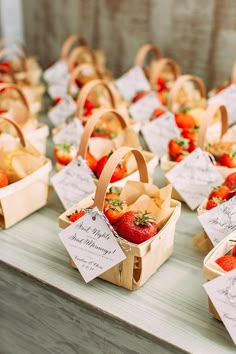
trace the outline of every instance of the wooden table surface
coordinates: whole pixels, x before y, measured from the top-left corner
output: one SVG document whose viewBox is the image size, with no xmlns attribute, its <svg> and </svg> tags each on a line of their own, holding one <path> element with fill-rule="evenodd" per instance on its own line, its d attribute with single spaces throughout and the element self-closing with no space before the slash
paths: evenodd
<svg viewBox="0 0 236 354">
<path fill-rule="evenodd" d="M 57 296 L 67 297 L 69 310 L 71 302 L 86 305 L 94 314 L 98 312 L 107 318 L 112 320 L 110 325 L 117 320 L 125 328 L 131 328 L 130 338 L 138 339 L 130 350 L 112 349 L 108 347 L 79 351 L 65 350 L 33 351 L 37 353 L 104 353 L 108 354 L 121 353 L 177 353 L 184 352 L 204 354 L 215 353 L 235 353 L 235 347 L 223 324 L 214 319 L 208 312 L 207 297 L 202 285 L 204 281 L 202 274 L 202 266 L 204 255 L 192 247 L 192 237 L 201 229 L 196 214 L 183 205 L 181 217 L 177 225 L 174 253 L 171 257 L 143 287 L 133 292 L 123 289 L 99 279 L 94 280 L 88 284 L 84 283 L 78 272 L 69 266 L 67 253 L 58 236 L 58 216 L 63 212 L 63 208 L 55 192 L 51 189 L 48 205 L 9 229 L 0 231 L 0 270 L 6 274 L 12 269 L 16 269 L 15 277 L 23 273 L 32 276 L 28 279 L 33 283 L 35 277 L 42 285 L 42 296 L 49 294 L 57 289 Z M 14 327 L 14 317 L 12 322 L 3 310 L 11 296 L 20 284 L 22 277 L 8 292 L 7 285 L 7 276 L 5 276 L 5 292 L 0 294 L 0 313 L 4 313 L 4 324 L 9 331 Z M 24 315 L 27 316 L 27 305 L 23 302 L 14 306 L 17 312 L 20 306 L 24 307 Z M 4 325 L 0 331 L 0 342 L 4 343 L 4 339 L 8 343 L 3 330 Z M 138 340 L 139 332 L 141 337 L 148 340 L 143 348 Z M 32 353 L 26 350 L 6 351 L 8 353 Z M 155 174 L 160 180 L 160 171 L 158 166 Z M 158 344 L 152 347 L 156 339 Z M 160 348 L 156 352 L 153 348 Z M 50 285 L 45 289 L 45 284 Z M 105 338 L 107 333 L 102 333 Z M 29 302 L 33 299 L 31 295 Z"/>
</svg>

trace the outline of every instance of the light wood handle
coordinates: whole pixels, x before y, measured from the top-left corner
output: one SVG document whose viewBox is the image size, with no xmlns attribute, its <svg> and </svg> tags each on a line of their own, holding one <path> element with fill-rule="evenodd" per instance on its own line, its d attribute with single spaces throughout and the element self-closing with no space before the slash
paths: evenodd
<svg viewBox="0 0 236 354">
<path fill-rule="evenodd" d="M 83 157 L 85 160 L 87 151 L 88 150 L 89 140 L 94 130 L 96 125 L 101 119 L 106 117 L 107 116 L 113 115 L 115 117 L 114 118 L 118 119 L 121 125 L 122 129 L 126 128 L 127 127 L 127 123 L 124 117 L 117 111 L 113 109 L 101 109 L 92 115 L 89 119 L 85 126 L 81 139 L 78 151 L 78 155 Z"/>
<path fill-rule="evenodd" d="M 84 63 L 79 65 L 72 71 L 71 76 L 68 83 L 67 89 L 67 93 L 70 94 L 70 90 L 75 80 L 79 75 L 82 72 L 87 69 L 89 69 L 93 70 L 95 74 L 96 74 L 99 79 L 101 79 L 101 75 L 99 71 L 93 65 L 89 63 Z"/>
<path fill-rule="evenodd" d="M 203 82 L 199 77 L 191 75 L 183 75 L 179 77 L 174 84 L 169 93 L 167 106 L 170 111 L 173 111 L 173 108 L 178 96 L 180 89 L 182 89 L 185 83 L 189 81 L 193 81 L 197 86 L 200 93 L 203 98 L 207 97 L 206 96 L 206 91 L 205 86 Z"/>
<path fill-rule="evenodd" d="M 131 153 L 133 154 L 136 160 L 140 177 L 140 181 L 144 183 L 148 183 L 149 181 L 148 172 L 146 162 L 144 157 L 141 151 L 137 149 L 129 147 L 121 147 L 115 151 L 109 158 L 106 164 L 103 169 L 98 182 L 94 200 L 94 204 L 101 212 L 103 209 L 104 203 L 107 189 L 115 169 L 119 163 L 125 156 L 126 154 Z"/>
<path fill-rule="evenodd" d="M 102 80 L 91 80 L 91 81 L 85 84 L 80 91 L 77 102 L 77 115 L 80 119 L 83 115 L 83 114 L 85 102 L 92 90 L 98 86 L 103 86 L 107 91 L 108 92 L 111 103 L 112 108 L 116 109 L 117 107 L 117 105 L 115 97 L 113 92 L 107 82 L 106 82 Z"/>
<path fill-rule="evenodd" d="M 217 104 L 213 104 L 209 105 L 201 120 L 201 122 L 198 137 L 197 146 L 204 150 L 205 146 L 207 130 L 214 116 L 217 112 L 218 111 L 220 112 L 221 122 L 221 133 L 219 139 L 220 140 L 223 135 L 227 132 L 228 128 L 228 117 L 226 108 L 224 105 L 216 103 Z"/>
<path fill-rule="evenodd" d="M 78 34 L 74 34 L 70 36 L 64 41 L 61 51 L 61 55 L 60 53 L 61 58 L 66 59 L 68 58 L 70 51 L 72 48 L 75 42 L 80 42 L 80 45 L 85 46 L 87 45 L 85 38 Z"/>
<path fill-rule="evenodd" d="M 152 65 L 150 73 L 150 82 L 152 89 L 154 89 L 155 91 L 157 84 L 157 80 L 161 75 L 166 66 L 168 66 L 170 67 L 172 71 L 174 76 L 174 80 L 178 80 L 177 79 L 180 75 L 180 68 L 179 66 L 173 59 L 169 58 L 161 58 Z"/>
<path fill-rule="evenodd" d="M 235 62 L 232 69 L 231 76 L 231 83 L 234 83 L 235 85 L 236 81 L 236 62 Z"/>
<path fill-rule="evenodd" d="M 73 49 L 71 53 L 68 57 L 67 59 L 68 61 L 68 68 L 70 72 L 74 69 L 74 65 L 76 62 L 79 56 L 83 53 L 87 53 L 90 57 L 93 65 L 96 67 L 96 57 L 94 53 L 89 47 L 85 46 L 81 46 Z"/>
<path fill-rule="evenodd" d="M 160 59 L 162 56 L 160 49 L 156 46 L 152 44 L 145 44 L 139 49 L 136 55 L 134 63 L 135 66 L 143 66 L 145 59 L 148 54 L 148 53 L 152 52 L 155 54 L 156 58 L 156 59 Z"/>
<path fill-rule="evenodd" d="M 5 117 L 1 115 L 0 114 L 0 119 L 2 119 L 6 121 L 12 125 L 13 125 L 16 130 L 18 135 L 20 139 L 20 141 L 23 147 L 26 147 L 26 141 L 22 131 L 21 130 L 17 123 L 13 120 L 7 117 Z"/>
<path fill-rule="evenodd" d="M 20 97 L 23 104 L 24 104 L 27 111 L 27 118 L 29 118 L 30 114 L 30 109 L 29 104 L 24 94 L 18 85 L 10 83 L 0 83 L 0 94 L 6 90 L 13 90 L 17 91 Z"/>
</svg>

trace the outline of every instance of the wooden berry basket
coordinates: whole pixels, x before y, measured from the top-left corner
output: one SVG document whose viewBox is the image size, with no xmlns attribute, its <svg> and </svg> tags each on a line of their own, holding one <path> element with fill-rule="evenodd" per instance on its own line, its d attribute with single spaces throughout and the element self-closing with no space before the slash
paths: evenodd
<svg viewBox="0 0 236 354">
<path fill-rule="evenodd" d="M 180 215 L 181 205 L 178 201 L 171 200 L 170 205 L 173 210 L 168 220 L 158 233 L 151 239 L 139 245 L 127 242 L 124 243 L 128 246 L 124 250 L 127 258 L 119 264 L 113 267 L 101 275 L 100 278 L 124 288 L 131 290 L 137 289 L 143 285 L 171 255 L 173 251 L 175 231 L 176 223 Z M 132 153 L 136 160 L 139 172 L 140 182 L 144 183 L 148 183 L 148 171 L 144 156 L 139 150 L 127 147 L 121 147 L 109 159 L 101 175 L 97 185 L 97 189 L 94 198 L 90 196 L 80 202 L 68 210 L 59 217 L 59 226 L 65 228 L 71 224 L 68 220 L 67 215 L 77 209 L 89 207 L 92 205 L 97 206 L 102 212 L 106 192 L 109 184 L 110 179 L 119 161 L 128 153 Z M 122 247 L 124 240 L 117 240 Z M 70 265 L 74 266 L 72 260 Z"/>
<path fill-rule="evenodd" d="M 209 252 L 205 258 L 203 264 L 203 274 L 206 280 L 209 281 L 214 279 L 217 277 L 222 275 L 226 273 L 224 270 L 215 263 L 215 260 L 231 251 L 233 247 L 233 246 L 229 241 L 233 239 L 236 239 L 236 231 L 234 231 L 226 237 Z M 221 319 L 210 299 L 208 299 L 209 311 L 216 319 L 221 320 Z"/>
<path fill-rule="evenodd" d="M 26 114 L 22 122 L 18 122 L 21 125 L 26 138 L 40 153 L 45 155 L 46 149 L 47 138 L 49 134 L 49 129 L 48 125 L 38 122 L 36 118 L 31 118 L 31 114 L 29 104 L 27 99 L 19 86 L 15 84 L 0 83 L 0 93 L 8 91 L 15 91 L 23 104 L 25 109 Z M 16 118 L 12 117 L 14 119 Z"/>
<path fill-rule="evenodd" d="M 45 162 L 44 165 L 31 174 L 20 180 L 0 189 L 0 228 L 8 228 L 25 218 L 27 216 L 46 205 L 48 194 L 48 186 L 49 174 L 52 168 L 51 161 L 45 158 Z M 1 118 L 12 124 L 15 128 L 18 134 L 22 147 L 27 147 L 27 143 L 21 130 L 16 123 L 8 118 L 5 118 L 1 116 Z"/>
<path fill-rule="evenodd" d="M 148 44 L 145 44 L 141 47 L 139 49 L 135 57 L 134 64 L 134 66 L 138 66 L 143 67 L 145 66 L 145 61 L 146 61 L 149 54 L 152 53 L 153 53 L 155 57 L 155 61 L 163 57 L 162 56 L 160 49 L 155 45 L 150 43 L 146 43 Z"/>
</svg>

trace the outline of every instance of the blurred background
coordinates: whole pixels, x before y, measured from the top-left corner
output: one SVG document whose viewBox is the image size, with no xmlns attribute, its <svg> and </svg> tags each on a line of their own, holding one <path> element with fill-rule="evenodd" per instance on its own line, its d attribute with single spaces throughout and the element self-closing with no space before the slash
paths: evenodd
<svg viewBox="0 0 236 354">
<path fill-rule="evenodd" d="M 0 0 L 1 32 L 1 37 L 24 39 L 31 54 L 36 54 L 44 68 L 58 58 L 61 46 L 66 37 L 73 33 L 78 33 L 84 36 L 91 48 L 102 48 L 107 57 L 107 66 L 117 77 L 133 65 L 134 56 L 141 45 L 147 42 L 151 42 L 159 46 L 164 56 L 171 57 L 179 63 L 184 73 L 190 73 L 201 77 L 209 89 L 225 80 L 229 77 L 236 55 L 235 45 L 236 41 L 236 0 L 118 0 Z"/>
</svg>

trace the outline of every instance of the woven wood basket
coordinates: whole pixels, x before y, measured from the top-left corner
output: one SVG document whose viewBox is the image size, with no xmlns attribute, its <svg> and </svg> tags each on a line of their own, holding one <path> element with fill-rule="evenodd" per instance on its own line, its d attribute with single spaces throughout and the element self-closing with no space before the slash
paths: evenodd
<svg viewBox="0 0 236 354">
<path fill-rule="evenodd" d="M 119 264 L 113 267 L 101 275 L 100 278 L 124 288 L 131 290 L 137 289 L 143 285 L 171 255 L 173 251 L 175 231 L 176 223 L 180 215 L 181 205 L 178 201 L 172 200 L 170 205 L 173 209 L 172 213 L 168 220 L 161 230 L 151 239 L 138 245 L 132 243 L 128 243 L 129 249 L 124 250 L 127 258 Z M 136 160 L 138 166 L 140 181 L 144 183 L 148 183 L 148 174 L 147 167 L 144 156 L 139 150 L 126 147 L 120 147 L 110 158 L 104 169 L 98 182 L 97 188 L 94 199 L 91 195 L 68 210 L 59 217 L 59 226 L 65 228 L 70 225 L 67 216 L 73 210 L 91 206 L 94 200 L 94 206 L 97 206 L 99 210 L 103 210 L 103 206 L 106 192 L 109 184 L 110 179 L 115 168 L 121 159 L 128 153 L 132 152 Z M 72 259 L 70 264 L 74 266 Z M 122 241 L 118 240 L 119 244 Z"/>
</svg>

